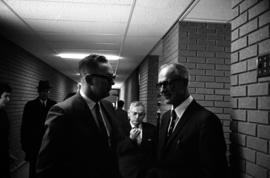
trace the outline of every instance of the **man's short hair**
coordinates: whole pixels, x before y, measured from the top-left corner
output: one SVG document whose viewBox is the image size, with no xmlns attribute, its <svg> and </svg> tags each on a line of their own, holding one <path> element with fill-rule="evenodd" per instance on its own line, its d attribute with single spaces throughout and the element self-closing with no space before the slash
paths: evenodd
<svg viewBox="0 0 270 178">
<path fill-rule="evenodd" d="M 1 82 L 0 83 L 0 95 L 1 95 L 5 92 L 11 93 L 12 89 L 7 83 Z"/>
<path fill-rule="evenodd" d="M 144 104 L 140 101 L 134 101 L 132 102 L 131 103 L 129 109 L 130 110 L 135 107 L 140 106 L 142 106 L 145 110 L 145 108 Z"/>
<path fill-rule="evenodd" d="M 108 63 L 108 61 L 104 56 L 95 54 L 92 54 L 88 56 L 83 59 L 79 62 L 79 72 L 81 76 L 83 76 L 89 73 L 89 72 L 94 73 L 99 70 L 99 64 L 102 63 Z"/>
<path fill-rule="evenodd" d="M 184 66 L 178 63 L 172 63 L 168 64 L 165 64 L 160 67 L 159 72 L 166 67 L 170 67 L 171 71 L 171 76 L 170 74 L 171 80 L 176 79 L 181 79 L 181 81 L 184 82 L 185 87 L 186 86 L 188 86 L 189 80 L 189 74 L 188 69 Z"/>
</svg>

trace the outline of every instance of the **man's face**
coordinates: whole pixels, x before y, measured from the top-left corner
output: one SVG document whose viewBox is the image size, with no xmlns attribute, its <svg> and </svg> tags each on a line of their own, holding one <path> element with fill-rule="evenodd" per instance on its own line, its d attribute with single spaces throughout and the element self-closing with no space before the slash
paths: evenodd
<svg viewBox="0 0 270 178">
<path fill-rule="evenodd" d="M 45 100 L 48 99 L 49 89 L 41 89 L 37 92 L 39 92 L 39 97 L 41 100 Z"/>
<path fill-rule="evenodd" d="M 112 66 L 108 63 L 101 63 L 100 66 L 100 71 L 97 72 L 93 74 L 90 74 L 89 77 L 91 77 L 91 84 L 87 84 L 93 94 L 94 94 L 97 99 L 101 99 L 106 97 L 109 96 L 111 88 L 114 83 L 114 79 Z"/>
<path fill-rule="evenodd" d="M 186 90 L 187 92 L 187 87 L 183 81 L 180 80 L 182 79 L 177 78 L 173 75 L 172 68 L 170 67 L 165 67 L 159 72 L 158 85 L 161 96 L 163 96 L 167 104 L 171 104 L 175 106 L 177 106 L 185 100 Z"/>
<path fill-rule="evenodd" d="M 0 97 L 0 108 L 1 108 L 5 107 L 8 102 L 10 101 L 10 97 L 11 93 L 7 92 L 3 92 Z"/>
<path fill-rule="evenodd" d="M 136 126 L 142 123 L 143 119 L 144 119 L 145 115 L 144 107 L 142 106 L 135 106 L 131 108 L 130 109 L 128 113 L 129 118 L 131 123 Z"/>
</svg>

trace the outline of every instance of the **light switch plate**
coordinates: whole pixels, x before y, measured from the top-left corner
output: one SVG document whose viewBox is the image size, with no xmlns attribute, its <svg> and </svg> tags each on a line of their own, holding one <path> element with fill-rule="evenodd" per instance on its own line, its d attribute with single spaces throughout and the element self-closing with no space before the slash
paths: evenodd
<svg viewBox="0 0 270 178">
<path fill-rule="evenodd" d="M 257 67 L 258 75 L 256 76 L 261 77 L 265 77 L 270 76 L 270 54 L 266 54 L 268 55 L 259 56 L 258 59 L 258 65 Z"/>
</svg>

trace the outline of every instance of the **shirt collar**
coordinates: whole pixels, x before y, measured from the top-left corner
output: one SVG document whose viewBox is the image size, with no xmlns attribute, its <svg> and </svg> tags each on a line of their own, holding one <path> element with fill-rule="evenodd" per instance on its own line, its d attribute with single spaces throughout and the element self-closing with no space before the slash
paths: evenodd
<svg viewBox="0 0 270 178">
<path fill-rule="evenodd" d="M 43 100 L 39 98 L 39 99 L 41 103 L 45 103 L 46 105 L 47 99 L 45 100 Z"/>
<path fill-rule="evenodd" d="M 135 128 L 135 125 L 130 122 L 130 124 L 131 128 Z M 141 129 L 142 125 L 143 124 L 139 124 L 138 127 L 139 128 Z"/>
<path fill-rule="evenodd" d="M 80 90 L 80 94 L 82 97 L 84 99 L 91 110 L 93 109 L 96 103 L 97 102 L 95 102 L 86 96 L 82 91 L 83 90 Z"/>
<path fill-rule="evenodd" d="M 181 119 L 181 117 L 183 113 L 193 100 L 193 97 L 190 95 L 188 98 L 174 109 L 179 119 L 180 117 Z M 173 110 L 173 105 L 172 108 Z"/>
</svg>

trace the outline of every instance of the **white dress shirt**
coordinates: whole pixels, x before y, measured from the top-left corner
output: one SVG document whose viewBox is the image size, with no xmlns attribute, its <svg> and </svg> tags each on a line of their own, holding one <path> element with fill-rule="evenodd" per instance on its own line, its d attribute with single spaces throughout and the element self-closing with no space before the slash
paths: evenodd
<svg viewBox="0 0 270 178">
<path fill-rule="evenodd" d="M 190 95 L 187 99 L 175 108 L 173 108 L 173 105 L 171 109 L 172 110 L 174 109 L 175 110 L 177 117 L 175 121 L 175 124 L 173 130 L 174 131 L 182 116 L 185 111 L 190 104 L 193 100 L 193 97 Z M 170 123 L 169 125 L 171 125 L 171 120 Z M 169 126 L 168 128 L 170 128 Z"/>
</svg>

